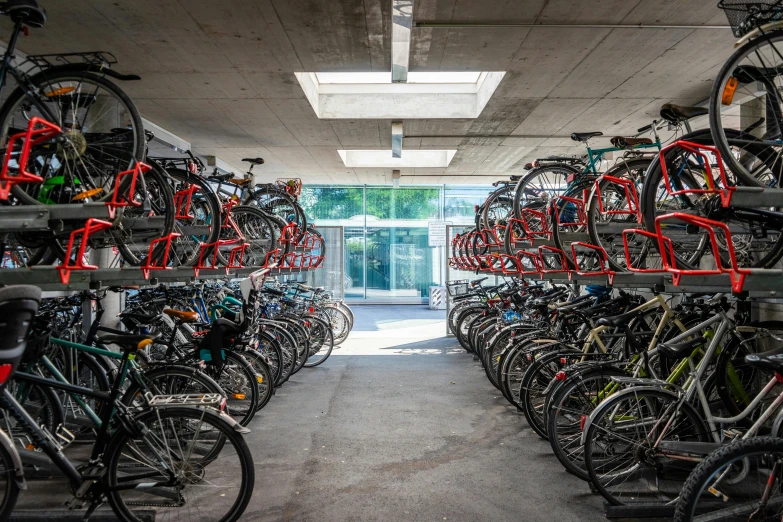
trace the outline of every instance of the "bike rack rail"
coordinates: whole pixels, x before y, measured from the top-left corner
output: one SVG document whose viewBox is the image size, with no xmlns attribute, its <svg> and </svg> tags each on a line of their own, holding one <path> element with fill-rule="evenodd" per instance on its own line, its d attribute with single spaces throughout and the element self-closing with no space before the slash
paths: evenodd
<svg viewBox="0 0 783 522">
<path fill-rule="evenodd" d="M 571 196 L 558 196 L 554 198 L 551 203 L 555 217 L 554 221 L 557 226 L 566 227 L 572 227 L 587 226 L 587 215 L 585 209 L 585 202 L 588 196 L 586 188 L 583 192 L 583 199 Z M 558 205 L 558 201 L 562 201 L 566 204 L 571 204 L 575 206 L 576 219 L 574 221 L 566 222 L 561 222 L 561 212 Z"/>
<path fill-rule="evenodd" d="M 70 235 L 63 263 L 56 267 L 59 273 L 61 283 L 65 285 L 69 284 L 71 272 L 77 270 L 98 270 L 97 266 L 85 263 L 85 251 L 88 245 L 90 235 L 99 232 L 109 229 L 114 225 L 110 222 L 93 218 L 89 218 L 85 223 L 83 228 L 72 231 Z M 78 235 L 82 236 L 75 258 L 75 262 L 71 264 L 71 259 L 74 247 L 74 243 Z"/>
<path fill-rule="evenodd" d="M 193 197 L 195 193 L 200 191 L 200 187 L 191 183 L 187 188 L 177 191 L 174 195 L 175 219 L 195 219 L 195 216 L 188 213 L 190 210 Z"/>
<path fill-rule="evenodd" d="M 245 250 L 249 244 L 240 239 L 229 239 L 225 240 L 220 240 L 210 243 L 201 243 L 199 257 L 196 265 L 192 266 L 196 278 L 201 270 L 212 270 L 225 269 L 227 275 L 231 268 L 245 268 L 242 264 L 242 260 Z M 217 257 L 221 246 L 237 245 L 230 250 L 227 266 L 223 267 L 218 266 L 218 262 Z M 211 258 L 206 260 L 211 264 L 206 266 L 204 257 L 209 248 L 214 248 Z"/>
<path fill-rule="evenodd" d="M 155 270 L 163 270 L 172 269 L 168 266 L 168 261 L 172 239 L 182 236 L 178 233 L 172 232 L 166 236 L 153 240 L 150 244 L 146 263 L 140 267 L 145 280 L 148 280 L 150 275 L 150 271 Z M 154 252 L 156 245 L 161 244 L 161 242 L 165 244 L 164 254 L 160 263 L 155 263 Z"/>
<path fill-rule="evenodd" d="M 6 201 L 14 185 L 25 183 L 42 183 L 44 179 L 26 170 L 29 159 L 31 147 L 51 140 L 56 136 L 63 133 L 60 127 L 39 117 L 32 117 L 29 122 L 26 130 L 11 136 L 6 146 L 2 169 L 0 173 L 0 200 Z M 19 140 L 23 140 L 17 163 L 17 171 L 15 175 L 11 175 L 10 168 L 10 163 L 14 154 L 14 147 L 18 144 Z"/>
<path fill-rule="evenodd" d="M 614 281 L 614 277 L 616 273 L 609 268 L 608 255 L 603 247 L 583 242 L 571 242 L 571 250 L 574 262 L 574 270 L 578 275 L 589 276 L 597 276 L 606 275 L 610 286 Z M 595 252 L 600 265 L 600 270 L 582 270 L 579 266 L 577 252 L 577 248 L 580 248 Z"/>
<path fill-rule="evenodd" d="M 595 189 L 599 206 L 599 213 L 607 215 L 631 215 L 635 216 L 638 223 L 641 223 L 643 219 L 636 186 L 633 180 L 627 178 L 623 178 L 607 175 L 603 175 L 595 180 Z M 621 186 L 625 192 L 625 199 L 628 209 L 609 209 L 604 207 L 603 197 L 600 185 L 603 180 L 613 184 Z"/>
<path fill-rule="evenodd" d="M 626 263 L 628 271 L 639 273 L 662 273 L 666 272 L 666 268 L 641 268 L 633 267 L 633 261 L 631 257 L 629 245 L 629 236 L 638 235 L 653 240 L 657 243 L 661 240 L 657 234 L 641 229 L 625 229 L 622 233 Z M 672 243 L 670 239 L 664 236 L 663 240 L 668 248 L 672 249 Z"/>
<path fill-rule="evenodd" d="M 540 264 L 539 266 L 540 270 L 539 271 L 542 275 L 546 274 L 561 273 L 571 273 L 565 252 L 562 250 L 552 246 L 544 245 L 538 247 L 538 255 Z M 561 268 L 556 269 L 554 268 L 546 268 L 546 264 L 545 259 L 550 256 L 556 256 L 561 264 Z"/>
<path fill-rule="evenodd" d="M 519 274 L 524 275 L 541 275 L 541 261 L 538 254 L 526 251 L 518 251 L 517 256 L 519 263 Z M 533 268 L 532 270 L 525 270 L 525 259 L 532 264 Z"/>
<path fill-rule="evenodd" d="M 117 208 L 130 206 L 139 207 L 142 203 L 134 200 L 135 192 L 138 176 L 151 170 L 152 166 L 138 161 L 135 166 L 130 170 L 119 172 L 116 177 L 111 201 L 106 203 L 110 218 L 114 219 L 115 213 Z M 130 176 L 131 181 L 128 190 L 127 196 L 120 194 L 120 186 L 123 178 Z"/>
<path fill-rule="evenodd" d="M 731 232 L 726 224 L 699 216 L 677 212 L 658 216 L 655 221 L 659 247 L 666 271 L 672 274 L 674 285 L 679 286 L 682 275 L 707 275 L 728 274 L 731 282 L 732 292 L 742 292 L 746 276 L 753 273 L 752 269 L 739 267 L 736 257 Z M 671 240 L 668 241 L 669 249 L 669 256 L 664 255 L 665 237 L 662 232 L 661 222 L 673 219 L 677 219 L 686 223 L 705 229 L 709 235 L 711 249 L 716 267 L 712 269 L 683 269 L 677 267 L 677 260 Z M 723 266 L 722 257 L 717 241 L 716 228 L 723 233 L 730 266 Z"/>
<path fill-rule="evenodd" d="M 659 153 L 659 160 L 667 192 L 673 196 L 688 194 L 718 194 L 724 207 L 729 206 L 733 191 L 737 188 L 730 185 L 720 153 L 716 147 L 700 144 L 685 140 L 679 140 L 661 149 Z M 704 189 L 686 189 L 674 190 L 666 160 L 666 153 L 675 148 L 679 148 L 697 156 L 700 166 L 704 168 L 705 178 L 708 188 Z M 709 152 L 715 156 L 718 166 L 719 180 L 715 179 L 709 158 L 702 150 Z M 722 186 L 715 186 L 718 180 Z M 681 168 L 685 169 L 685 161 Z"/>
</svg>

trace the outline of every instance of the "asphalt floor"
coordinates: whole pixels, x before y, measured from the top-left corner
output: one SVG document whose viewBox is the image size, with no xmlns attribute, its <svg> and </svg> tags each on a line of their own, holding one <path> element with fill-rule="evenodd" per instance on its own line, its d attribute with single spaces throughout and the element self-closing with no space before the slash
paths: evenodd
<svg viewBox="0 0 783 522">
<path fill-rule="evenodd" d="M 268 521 L 467 521 L 604 520 L 602 499 L 591 493 L 586 483 L 565 472 L 552 453 L 549 444 L 536 435 L 517 412 L 488 381 L 479 362 L 463 350 L 455 339 L 445 337 L 445 313 L 416 306 L 355 306 L 356 325 L 348 340 L 320 367 L 302 370 L 279 389 L 248 435 L 256 464 L 256 490 L 244 519 Z"/>
</svg>

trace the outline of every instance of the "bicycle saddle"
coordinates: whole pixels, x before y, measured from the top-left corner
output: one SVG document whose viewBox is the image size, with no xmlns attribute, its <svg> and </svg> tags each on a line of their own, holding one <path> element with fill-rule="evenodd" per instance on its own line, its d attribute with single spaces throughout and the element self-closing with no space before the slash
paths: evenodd
<svg viewBox="0 0 783 522">
<path fill-rule="evenodd" d="M 707 339 L 703 337 L 696 337 L 696 338 L 677 343 L 662 343 L 658 345 L 658 352 L 663 356 L 672 359 L 678 360 L 688 356 L 692 353 L 695 348 L 706 343 Z"/>
<path fill-rule="evenodd" d="M 580 133 L 571 133 L 571 139 L 578 142 L 587 142 L 590 138 L 598 136 L 602 136 L 604 134 L 601 132 L 584 132 Z"/>
<path fill-rule="evenodd" d="M 208 180 L 223 182 L 229 181 L 232 177 L 233 176 L 230 172 L 225 174 L 214 174 L 210 176 L 209 176 Z"/>
<path fill-rule="evenodd" d="M 612 138 L 611 137 L 610 141 L 612 145 L 618 148 L 628 148 L 633 147 L 639 145 L 646 145 L 653 144 L 652 140 L 648 138 L 636 138 L 630 137 L 616 136 Z"/>
<path fill-rule="evenodd" d="M 39 6 L 37 0 L 8 0 L 4 5 L 0 6 L 3 13 L 8 15 L 14 23 L 20 22 L 30 27 L 37 28 L 43 27 L 46 21 L 47 16 L 45 8 Z"/>
<path fill-rule="evenodd" d="M 270 288 L 263 288 L 260 292 L 281 297 L 285 295 L 285 292 L 278 290 Z"/>
<path fill-rule="evenodd" d="M 750 366 L 783 374 L 783 348 L 776 348 L 776 349 L 758 354 L 745 355 L 744 362 Z"/>
<path fill-rule="evenodd" d="M 256 165 L 260 165 L 264 164 L 264 159 L 259 157 L 255 158 L 243 158 L 242 161 L 252 163 L 250 164 Z"/>
<path fill-rule="evenodd" d="M 41 298 L 41 291 L 38 287 L 27 285 L 14 285 L 0 288 L 0 332 L 0 366 L 10 365 L 10 369 L 6 369 L 10 374 L 18 363 L 24 353 L 30 331 L 31 323 L 38 309 Z"/>
<path fill-rule="evenodd" d="M 706 108 L 700 107 L 689 107 L 676 105 L 671 103 L 663 104 L 660 111 L 661 117 L 668 121 L 676 124 L 702 115 L 707 115 L 710 111 Z"/>
<path fill-rule="evenodd" d="M 199 314 L 195 312 L 191 311 L 185 311 L 168 308 L 168 309 L 163 310 L 163 313 L 169 316 L 179 320 L 185 323 L 193 323 L 199 321 Z"/>
<path fill-rule="evenodd" d="M 124 348 L 136 348 L 140 342 L 147 340 L 156 340 L 161 337 L 161 332 L 154 332 L 156 333 L 142 334 L 118 333 L 102 333 L 95 337 L 95 341 L 102 344 L 116 344 Z"/>
</svg>

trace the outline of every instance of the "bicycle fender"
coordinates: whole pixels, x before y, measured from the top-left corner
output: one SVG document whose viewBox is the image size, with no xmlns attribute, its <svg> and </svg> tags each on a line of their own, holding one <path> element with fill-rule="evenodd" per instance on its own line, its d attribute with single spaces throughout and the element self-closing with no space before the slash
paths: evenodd
<svg viewBox="0 0 783 522">
<path fill-rule="evenodd" d="M 632 395 L 641 391 L 660 391 L 671 396 L 673 399 L 678 399 L 679 395 L 666 389 L 661 386 L 649 386 L 637 386 L 628 388 L 611 395 L 609 398 L 621 397 L 627 395 Z M 583 447 L 586 442 L 586 435 L 594 419 L 602 414 L 602 409 L 600 404 L 590 414 L 585 422 L 580 439 L 580 443 Z M 689 406 L 686 402 L 685 406 Z"/>
<path fill-rule="evenodd" d="M 24 476 L 22 459 L 12 441 L 6 433 L 2 430 L 0 430 L 0 445 L 7 450 L 11 457 L 14 468 L 14 479 L 18 487 L 22 490 L 27 490 L 27 485 Z"/>
</svg>

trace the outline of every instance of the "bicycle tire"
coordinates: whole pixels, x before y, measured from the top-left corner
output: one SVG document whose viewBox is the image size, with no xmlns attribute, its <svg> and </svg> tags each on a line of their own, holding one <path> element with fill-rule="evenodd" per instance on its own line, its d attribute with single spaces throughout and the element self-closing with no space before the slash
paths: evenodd
<svg viewBox="0 0 783 522">
<path fill-rule="evenodd" d="M 103 77 L 87 72 L 76 73 L 54 68 L 40 72 L 29 79 L 30 84 L 43 88 L 47 85 L 70 81 L 80 81 L 87 80 L 112 93 L 124 104 L 133 127 L 131 140 L 133 149 L 128 155 L 128 163 L 120 166 L 109 175 L 113 181 L 119 171 L 131 169 L 137 161 L 143 161 L 145 154 L 145 138 L 141 116 L 130 98 L 114 83 Z M 7 131 L 7 126 L 10 122 L 6 123 L 14 107 L 27 96 L 21 88 L 17 87 L 10 94 L 0 109 L 0 143 L 5 144 L 8 138 Z M 23 204 L 39 205 L 43 203 L 23 190 L 24 185 L 16 185 L 11 191 Z M 113 195 L 114 190 L 104 190 L 102 197 L 91 198 L 96 201 L 109 201 Z M 62 128 L 67 128 L 62 121 L 54 121 Z"/>
<path fill-rule="evenodd" d="M 226 492 L 237 491 L 237 496 L 224 515 L 218 517 L 214 512 L 225 495 L 208 495 L 201 491 L 195 496 L 209 514 L 195 517 L 191 510 L 199 506 L 186 502 L 181 503 L 188 508 L 188 517 L 192 519 L 207 519 L 223 522 L 234 522 L 240 519 L 251 498 L 255 481 L 255 472 L 252 456 L 245 440 L 233 427 L 216 413 L 208 409 L 181 407 L 170 407 L 154 410 L 149 410 L 135 417 L 136 421 L 143 423 L 152 434 L 156 433 L 156 421 L 174 426 L 176 418 L 182 420 L 175 424 L 184 425 L 200 422 L 198 430 L 192 430 L 199 435 L 223 438 L 220 454 L 208 462 L 203 460 L 194 463 L 203 475 L 189 478 L 190 484 L 201 485 L 208 471 L 210 478 L 205 481 L 206 485 L 215 484 L 219 481 L 211 475 L 219 472 L 218 478 L 239 477 L 239 486 L 226 488 Z M 123 468 L 122 458 L 126 447 L 133 445 L 140 446 L 138 439 L 125 430 L 118 430 L 108 446 L 105 456 L 107 471 L 106 480 L 109 487 L 108 502 L 119 519 L 128 522 L 142 522 L 135 515 L 116 488 L 120 483 L 127 484 L 131 479 Z M 226 464 L 214 460 L 227 458 L 230 450 L 235 452 L 237 462 Z M 178 447 L 194 447 L 196 442 L 175 444 L 173 449 L 165 443 L 168 448 L 163 454 L 173 451 Z M 180 497 L 187 491 L 188 482 L 183 482 Z M 151 482 L 147 471 L 147 477 L 139 478 L 139 481 Z M 130 505 L 146 504 L 142 501 L 131 501 Z M 156 439 L 165 441 L 169 439 L 164 434 Z M 208 423 L 212 429 L 203 429 L 203 423 Z M 133 492 L 144 492 L 144 488 L 135 488 Z M 160 475 L 164 478 L 168 475 L 164 472 Z M 192 451 L 189 455 L 198 454 Z"/>
</svg>

